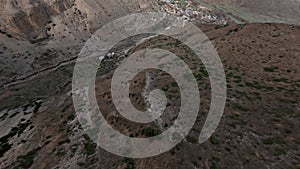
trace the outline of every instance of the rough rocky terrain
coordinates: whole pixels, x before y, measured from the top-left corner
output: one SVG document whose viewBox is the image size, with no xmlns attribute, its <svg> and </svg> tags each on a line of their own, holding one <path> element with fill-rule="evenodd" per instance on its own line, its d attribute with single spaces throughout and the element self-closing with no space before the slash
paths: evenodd
<svg viewBox="0 0 300 169">
<path fill-rule="evenodd" d="M 166 112 L 161 117 L 163 122 L 159 121 L 143 125 L 130 122 L 118 114 L 111 100 L 110 85 L 115 64 L 131 53 L 147 47 L 161 47 L 175 53 L 185 61 L 193 70 L 198 83 L 201 96 L 201 108 L 195 125 L 186 139 L 170 151 L 155 157 L 144 159 L 133 159 L 116 156 L 96 146 L 82 130 L 73 107 L 71 87 L 74 63 L 72 61 L 76 58 L 86 39 L 102 25 L 110 20 L 132 12 L 160 9 L 154 1 L 107 1 L 97 4 L 97 1 L 46 1 L 38 3 L 34 1 L 6 1 L 1 1 L 0 52 L 1 59 L 0 122 L 0 168 L 118 168 L 122 169 L 145 168 L 205 168 L 209 169 L 228 168 L 296 169 L 300 167 L 300 137 L 299 133 L 300 125 L 300 78 L 299 74 L 300 68 L 300 26 L 294 25 L 271 23 L 256 23 L 220 25 L 202 24 L 198 26 L 209 38 L 217 50 L 225 68 L 228 92 L 226 108 L 221 122 L 213 136 L 206 143 L 198 145 L 197 140 L 208 111 L 210 100 L 210 86 L 207 73 L 200 61 L 196 59 L 189 49 L 177 41 L 162 36 L 150 39 L 129 50 L 128 54 L 124 53 L 122 47 L 116 48 L 113 59 L 106 57 L 100 66 L 96 83 L 97 101 L 107 121 L 123 134 L 133 137 L 150 137 L 161 133 L 173 123 L 177 115 L 180 104 L 178 87 L 172 78 L 164 72 L 148 70 L 136 76 L 130 88 L 131 101 L 137 109 L 144 110 L 149 106 L 145 97 L 149 89 L 161 88 L 166 93 L 168 100 Z M 131 46 L 124 43 L 125 48 Z"/>
</svg>

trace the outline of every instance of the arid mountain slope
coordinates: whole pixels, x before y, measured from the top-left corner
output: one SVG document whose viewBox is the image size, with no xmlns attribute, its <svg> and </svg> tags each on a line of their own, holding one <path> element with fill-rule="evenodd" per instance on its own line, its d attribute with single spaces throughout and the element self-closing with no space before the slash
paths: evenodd
<svg viewBox="0 0 300 169">
<path fill-rule="evenodd" d="M 195 73 L 201 96 L 201 108 L 194 126 L 189 135 L 183 141 L 170 151 L 152 158 L 142 159 L 130 159 L 114 155 L 97 146 L 83 131 L 78 121 L 74 108 L 71 91 L 74 62 L 87 39 L 104 24 L 116 18 L 135 12 L 161 10 L 155 1 L 141 0 L 57 0 L 49 1 L 27 0 L 0 0 L 0 137 L 0 168 L 28 168 L 37 169 L 60 168 L 77 168 L 132 169 L 136 168 L 169 169 L 203 168 L 208 169 L 228 168 L 233 169 L 247 168 L 271 169 L 287 169 L 300 168 L 300 138 L 299 134 L 300 126 L 300 48 L 300 25 L 250 23 L 238 25 L 233 23 L 222 25 L 199 25 L 200 29 L 209 37 L 219 54 L 225 69 L 228 91 L 226 108 L 220 124 L 212 137 L 205 144 L 197 145 L 197 140 L 207 114 L 211 98 L 209 77 L 204 67 L 199 60 L 194 60 L 193 55 L 184 45 L 164 37 L 159 37 L 148 40 L 134 48 L 130 52 L 149 47 L 163 47 L 179 55 L 191 68 Z M 129 56 L 116 47 L 116 53 L 113 58 L 106 57 L 99 68 L 96 83 L 96 94 L 98 103 L 106 119 L 113 128 L 130 137 L 150 137 L 160 133 L 174 123 L 179 105 L 178 88 L 174 80 L 164 73 L 159 72 L 140 74 L 136 76 L 130 89 L 130 95 L 133 105 L 140 109 L 147 108 L 142 93 L 145 82 L 150 76 L 152 88 L 161 87 L 168 99 L 168 107 L 162 117 L 166 122 L 162 123 L 138 124 L 130 122 L 117 113 L 113 104 L 110 90 L 111 79 L 117 62 Z M 267 0 L 261 3 L 257 0 L 250 1 L 238 0 L 203 0 L 201 2 L 216 3 L 215 9 L 223 11 L 238 21 L 256 22 L 261 21 L 282 21 L 283 18 L 298 20 L 298 1 L 275 1 Z M 274 19 L 274 15 L 282 18 Z M 124 42 L 123 46 L 130 46 Z"/>
<path fill-rule="evenodd" d="M 73 65 L 66 65 L 53 72 L 39 76 L 25 84 L 20 84 L 9 87 L 1 92 L 0 99 L 2 113 L 1 120 L 17 119 L 21 114 L 32 114 L 31 120 L 25 121 L 20 118 L 19 125 L 0 139 L 4 148 L 1 152 L 0 162 L 1 168 L 79 168 L 168 168 L 230 168 L 234 169 L 245 168 L 277 169 L 286 168 L 299 168 L 299 112 L 300 80 L 298 75 L 300 71 L 299 44 L 300 27 L 281 24 L 248 24 L 244 25 L 230 25 L 226 27 L 222 27 L 211 25 L 202 25 L 201 28 L 212 41 L 218 51 L 225 68 L 228 86 L 227 103 L 223 117 L 217 131 L 209 141 L 200 145 L 195 144 L 208 110 L 210 99 L 210 87 L 207 75 L 199 62 L 194 61 L 183 46 L 176 43 L 153 40 L 149 40 L 137 47 L 137 50 L 146 46 L 164 46 L 168 49 L 177 50 L 177 53 L 184 57 L 188 64 L 193 65 L 197 74 L 202 103 L 197 121 L 187 138 L 170 151 L 156 157 L 144 159 L 131 159 L 115 156 L 96 146 L 83 132 L 76 118 L 71 97 L 71 78 L 73 71 Z M 109 123 L 125 135 L 140 137 L 152 136 L 158 133 L 157 126 L 153 125 L 145 126 L 136 124 L 115 115 L 110 95 L 110 84 L 113 71 L 97 77 L 96 86 L 98 103 Z M 170 106 L 176 108 L 176 86 L 163 75 L 156 77 L 164 79 L 164 89 L 167 94 L 172 94 Z M 131 89 L 132 101 L 136 106 L 141 106 L 141 99 L 136 86 L 143 86 L 143 77 L 137 77 L 137 81 Z M 161 85 L 158 80 L 157 85 Z"/>
</svg>

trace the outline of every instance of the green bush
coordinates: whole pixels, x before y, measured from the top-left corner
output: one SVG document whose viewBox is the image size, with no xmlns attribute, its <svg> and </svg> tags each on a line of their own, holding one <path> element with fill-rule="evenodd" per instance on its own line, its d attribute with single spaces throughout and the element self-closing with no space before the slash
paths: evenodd
<svg viewBox="0 0 300 169">
<path fill-rule="evenodd" d="M 273 72 L 279 68 L 277 67 L 272 67 L 274 66 L 270 67 L 266 67 L 265 66 L 264 71 L 269 72 Z"/>
</svg>

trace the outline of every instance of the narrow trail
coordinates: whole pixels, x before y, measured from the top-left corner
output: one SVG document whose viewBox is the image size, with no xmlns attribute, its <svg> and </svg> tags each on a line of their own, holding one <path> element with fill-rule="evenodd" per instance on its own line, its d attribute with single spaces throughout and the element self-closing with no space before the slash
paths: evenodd
<svg viewBox="0 0 300 169">
<path fill-rule="evenodd" d="M 3 83 L 0 85 L 0 89 L 4 89 L 10 87 L 10 86 L 26 82 L 31 80 L 44 74 L 46 74 L 54 71 L 63 66 L 71 64 L 76 62 L 77 56 L 71 58 L 60 62 L 54 65 L 40 70 L 31 74 L 27 75 L 27 76 L 16 79 L 14 79 L 10 81 Z"/>
</svg>

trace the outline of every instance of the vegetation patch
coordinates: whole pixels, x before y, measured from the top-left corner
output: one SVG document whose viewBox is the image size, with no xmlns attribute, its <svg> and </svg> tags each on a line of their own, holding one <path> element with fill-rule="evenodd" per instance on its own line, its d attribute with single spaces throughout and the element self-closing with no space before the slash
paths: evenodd
<svg viewBox="0 0 300 169">
<path fill-rule="evenodd" d="M 275 67 L 271 66 L 273 67 L 266 67 L 265 66 L 264 71 L 269 72 L 273 72 L 279 69 L 277 68 L 279 67 Z"/>
<path fill-rule="evenodd" d="M 136 167 L 135 168 L 135 163 L 133 159 L 130 158 L 126 158 L 122 161 L 127 164 L 126 169 L 135 169 Z"/>
<path fill-rule="evenodd" d="M 282 145 L 286 144 L 285 140 L 281 139 L 283 138 L 277 137 L 272 137 L 270 138 L 265 139 L 264 138 L 263 143 L 267 145 L 271 145 L 275 144 Z"/>
<path fill-rule="evenodd" d="M 193 137 L 188 136 L 187 139 L 188 142 L 193 143 L 193 144 L 198 143 L 198 139 L 197 139 Z"/>
<path fill-rule="evenodd" d="M 215 145 L 219 144 L 219 140 L 216 138 L 218 137 L 212 136 L 211 135 L 210 139 L 209 139 L 212 144 Z"/>
<path fill-rule="evenodd" d="M 153 137 L 158 135 L 162 133 L 160 132 L 162 131 L 150 128 L 146 128 L 142 130 L 142 135 L 144 135 L 148 137 Z"/>
<path fill-rule="evenodd" d="M 97 144 L 96 146 L 96 144 L 91 142 L 88 142 L 84 144 L 84 148 L 85 152 L 87 155 L 91 155 L 95 153 L 96 151 Z"/>
<path fill-rule="evenodd" d="M 12 145 L 8 143 L 9 139 L 10 139 L 15 136 L 18 135 L 19 137 L 30 124 L 30 122 L 26 122 L 28 123 L 21 123 L 17 126 L 19 127 L 13 127 L 10 132 L 6 135 L 0 138 L 0 157 L 3 157 L 4 153 L 5 153 L 10 149 Z"/>
<path fill-rule="evenodd" d="M 34 159 L 36 156 L 37 151 L 41 148 L 36 148 L 38 149 L 35 149 L 27 153 L 26 155 L 22 155 L 17 157 L 17 161 L 18 165 L 14 168 L 21 168 L 26 169 L 31 167 L 34 161 Z"/>
<path fill-rule="evenodd" d="M 92 141 L 91 139 L 88 135 L 84 134 L 83 136 L 87 141 L 88 142 L 84 143 L 84 150 L 87 155 L 91 155 L 95 153 L 96 151 L 97 144 Z"/>
</svg>

